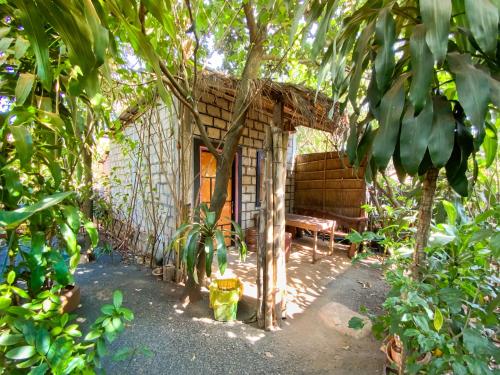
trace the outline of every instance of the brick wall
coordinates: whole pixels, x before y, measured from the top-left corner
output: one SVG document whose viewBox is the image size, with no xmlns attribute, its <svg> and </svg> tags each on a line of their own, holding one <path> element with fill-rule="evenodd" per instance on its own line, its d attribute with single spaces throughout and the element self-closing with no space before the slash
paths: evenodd
<svg viewBox="0 0 500 375">
<path fill-rule="evenodd" d="M 171 128 L 172 137 L 161 141 L 157 131 L 152 131 L 144 149 L 138 146 L 138 140 L 140 136 L 144 137 L 144 121 L 148 121 L 148 114 L 144 115 L 133 124 L 129 124 L 123 132 L 127 140 L 125 144 L 131 143 L 136 145 L 131 151 L 122 143 L 112 142 L 108 161 L 111 178 L 110 196 L 115 207 L 121 207 L 122 217 L 127 215 L 124 209 L 130 201 L 134 184 L 139 176 L 143 186 L 147 187 L 149 180 L 144 174 L 145 169 L 144 154 L 151 154 L 152 182 L 156 190 L 154 201 L 139 195 L 132 211 L 133 222 L 145 232 L 152 228 L 151 218 L 146 209 L 155 204 L 161 217 L 162 227 L 162 238 L 167 243 L 176 226 L 176 204 L 172 196 L 170 180 L 179 181 L 179 167 L 180 162 L 178 157 L 167 160 L 158 156 L 158 149 L 162 142 L 174 155 L 179 139 L 177 130 L 181 128 L 185 138 L 199 137 L 199 129 L 191 124 L 184 124 L 178 119 L 179 115 L 164 108 L 159 110 L 160 116 L 151 120 L 161 124 L 161 129 Z M 265 127 L 270 123 L 271 115 L 252 108 L 248 114 L 246 126 L 240 141 L 242 159 L 241 178 L 242 187 L 241 204 L 241 227 L 245 229 L 254 225 L 254 217 L 260 210 L 256 207 L 257 173 L 257 151 L 264 147 Z M 201 98 L 199 108 L 208 136 L 215 141 L 223 139 L 226 133 L 231 115 L 231 102 L 227 99 L 206 93 Z M 188 157 L 183 162 L 189 175 L 187 179 L 192 190 L 194 175 L 192 157 L 193 157 L 192 139 L 184 147 L 190 151 L 185 153 Z M 295 140 L 292 134 L 289 138 L 287 161 L 287 177 L 292 175 L 295 151 Z M 293 208 L 293 181 L 287 178 L 286 191 L 286 201 L 287 213 Z M 193 205 L 193 191 L 184 194 L 188 199 L 183 203 Z M 166 163 L 170 165 L 168 174 L 161 166 Z"/>
<path fill-rule="evenodd" d="M 176 114 L 163 107 L 151 111 L 141 117 L 134 123 L 127 126 L 123 132 L 124 138 L 123 142 L 111 141 L 110 146 L 110 152 L 107 161 L 110 181 L 109 196 L 114 212 L 115 218 L 125 221 L 130 217 L 134 230 L 141 232 L 137 246 L 139 252 L 145 251 L 148 243 L 148 234 L 153 234 L 155 225 L 158 231 L 159 248 L 168 242 L 171 237 L 176 226 L 176 207 L 172 192 L 176 188 L 178 156 L 176 146 L 178 123 Z"/>
</svg>

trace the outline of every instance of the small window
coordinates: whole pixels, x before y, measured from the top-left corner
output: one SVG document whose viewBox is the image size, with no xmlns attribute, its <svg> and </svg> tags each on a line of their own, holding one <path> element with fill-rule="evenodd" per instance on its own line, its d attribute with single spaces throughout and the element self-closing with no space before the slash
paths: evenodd
<svg viewBox="0 0 500 375">
<path fill-rule="evenodd" d="M 256 157 L 256 203 L 255 201 L 256 207 L 261 207 L 261 202 L 264 196 L 264 154 L 265 156 L 264 150 L 257 150 Z"/>
</svg>

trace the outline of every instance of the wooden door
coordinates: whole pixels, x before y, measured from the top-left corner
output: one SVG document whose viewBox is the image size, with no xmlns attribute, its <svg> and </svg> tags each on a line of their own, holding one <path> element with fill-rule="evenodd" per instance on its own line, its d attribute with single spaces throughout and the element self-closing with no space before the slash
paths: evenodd
<svg viewBox="0 0 500 375">
<path fill-rule="evenodd" d="M 206 203 L 210 208 L 210 203 L 215 186 L 216 168 L 216 158 L 207 150 L 200 147 L 200 203 Z M 231 230 L 231 220 L 233 217 L 233 179 L 231 174 L 227 187 L 227 198 L 225 203 L 218 223 L 221 228 L 227 230 Z M 228 245 L 229 245 L 230 240 L 226 240 Z"/>
</svg>

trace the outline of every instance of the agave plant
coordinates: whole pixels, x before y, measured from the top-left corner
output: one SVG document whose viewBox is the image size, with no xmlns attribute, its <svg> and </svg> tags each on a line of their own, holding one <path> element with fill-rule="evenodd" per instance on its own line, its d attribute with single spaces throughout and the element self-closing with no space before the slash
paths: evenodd
<svg viewBox="0 0 500 375">
<path fill-rule="evenodd" d="M 180 226 L 172 238 L 170 245 L 171 248 L 176 247 L 181 249 L 180 252 L 182 261 L 186 266 L 188 272 L 198 283 L 197 276 L 196 267 L 204 266 L 199 261 L 204 255 L 205 261 L 205 269 L 207 276 L 211 276 L 212 265 L 215 252 L 217 255 L 217 262 L 220 273 L 223 275 L 227 267 L 227 252 L 226 239 L 231 239 L 234 243 L 239 252 L 241 260 L 246 258 L 247 248 L 244 238 L 244 233 L 241 228 L 235 221 L 231 220 L 233 230 L 229 230 L 221 229 L 216 220 L 216 213 L 209 210 L 208 206 L 203 203 L 196 209 L 193 222 L 185 223 Z"/>
</svg>

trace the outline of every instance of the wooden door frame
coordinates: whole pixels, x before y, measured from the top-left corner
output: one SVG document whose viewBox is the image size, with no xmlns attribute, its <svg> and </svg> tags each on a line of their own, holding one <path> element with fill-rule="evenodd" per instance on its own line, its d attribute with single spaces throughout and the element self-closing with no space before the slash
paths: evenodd
<svg viewBox="0 0 500 375">
<path fill-rule="evenodd" d="M 242 147 L 238 145 L 238 147 L 232 167 L 232 188 L 233 202 L 234 208 L 232 211 L 232 219 L 241 226 L 242 202 L 241 198 L 242 196 Z M 200 138 L 194 137 L 193 140 L 193 174 L 194 178 L 193 191 L 193 203 L 198 200 L 200 192 L 200 180 L 201 160 L 200 156 L 202 151 L 209 151 Z M 223 144 L 215 141 L 211 143 L 220 150 L 223 146 Z"/>
</svg>

